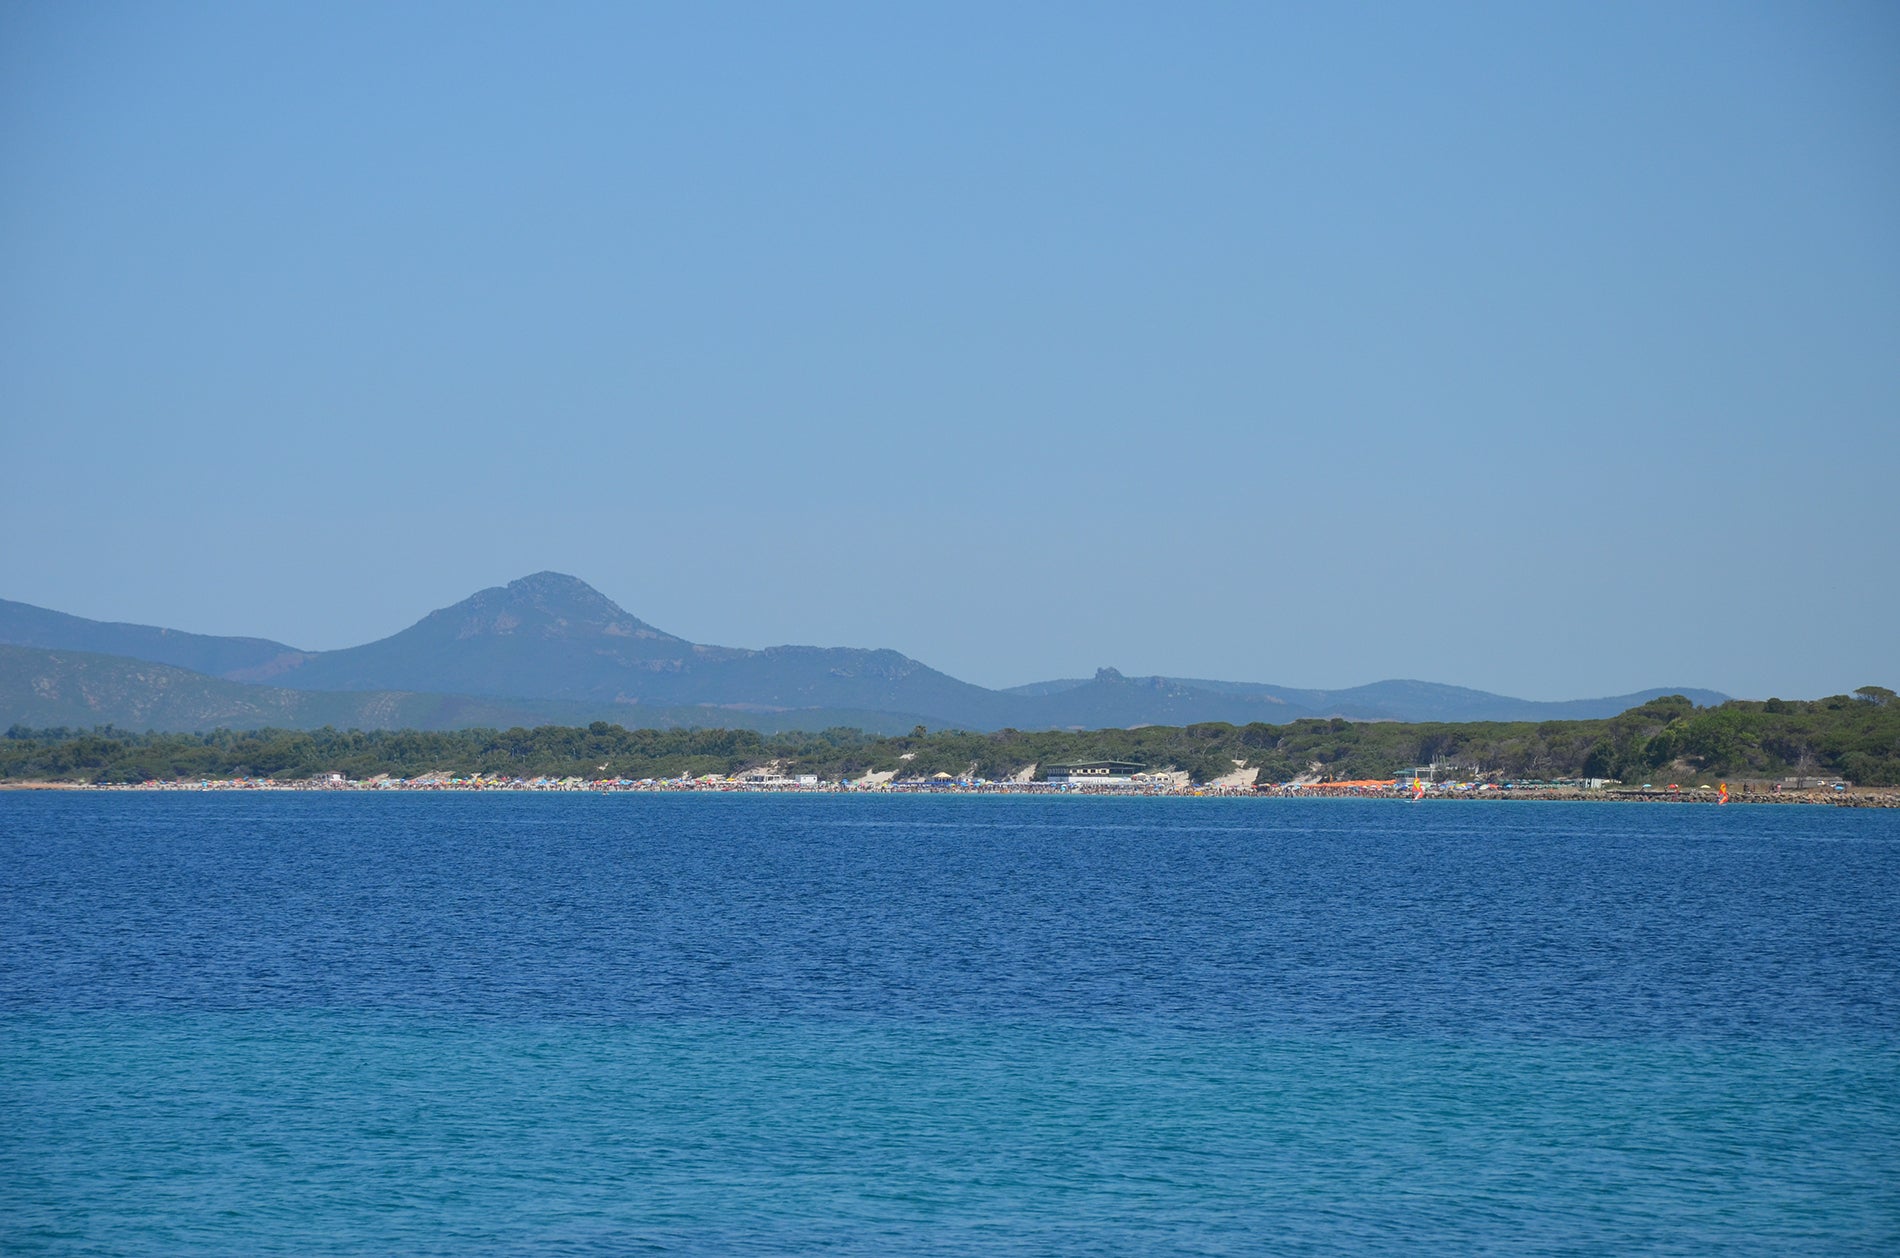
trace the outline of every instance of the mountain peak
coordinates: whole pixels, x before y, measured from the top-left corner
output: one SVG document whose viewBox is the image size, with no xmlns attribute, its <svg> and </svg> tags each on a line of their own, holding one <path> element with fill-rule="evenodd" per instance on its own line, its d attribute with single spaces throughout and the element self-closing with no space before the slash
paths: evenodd
<svg viewBox="0 0 1900 1258">
<path fill-rule="evenodd" d="M 578 577 L 549 570 L 544 570 L 517 579 L 508 583 L 505 589 L 527 593 L 559 593 L 580 594 L 602 597 L 594 588 Z"/>
<path fill-rule="evenodd" d="M 628 613 L 612 600 L 579 578 L 554 571 L 542 571 L 510 581 L 506 586 L 483 590 L 464 603 L 479 601 L 486 606 L 511 606 L 529 608 L 561 618 L 588 621 L 632 620 Z"/>
<path fill-rule="evenodd" d="M 590 637 L 598 635 L 678 643 L 678 639 L 638 620 L 602 593 L 575 576 L 551 571 L 541 571 L 509 582 L 506 586 L 484 589 L 457 604 L 433 613 L 423 623 L 454 624 L 456 637 L 524 634 L 537 637 Z"/>
<path fill-rule="evenodd" d="M 377 690 L 410 688 L 419 692 L 564 699 L 611 699 L 649 675 L 677 673 L 692 651 L 691 644 L 638 620 L 587 583 L 570 575 L 544 570 L 499 586 L 487 587 L 383 640 L 311 658 L 285 679 L 301 689 Z"/>
</svg>

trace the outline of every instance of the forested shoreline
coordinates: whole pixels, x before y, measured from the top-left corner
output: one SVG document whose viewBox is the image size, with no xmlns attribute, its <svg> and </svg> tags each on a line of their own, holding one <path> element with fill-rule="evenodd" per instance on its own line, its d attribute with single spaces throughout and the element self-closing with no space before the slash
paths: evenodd
<svg viewBox="0 0 1900 1258">
<path fill-rule="evenodd" d="M 199 734 L 12 728 L 0 740 L 0 780 L 105 783 L 263 777 L 294 781 L 336 773 L 355 780 L 437 773 L 636 779 L 731 774 L 763 766 L 833 780 L 877 772 L 908 778 L 943 773 L 999 780 L 1033 766 L 1093 759 L 1130 761 L 1211 781 L 1241 767 L 1257 769 L 1259 782 L 1388 778 L 1414 766 L 1437 763 L 1463 776 L 1493 780 L 1615 779 L 1625 781 L 1777 780 L 1786 776 L 1822 776 L 1873 786 L 1900 785 L 1900 702 L 1884 687 L 1865 687 L 1855 693 L 1811 701 L 1735 701 L 1700 709 L 1681 696 L 1663 697 L 1603 721 L 1408 723 L 1308 719 L 1283 725 L 1214 723 L 1084 731 L 925 731 L 887 738 L 848 729 L 768 734 L 745 730 L 630 730 L 614 724 L 452 731 L 223 731 Z"/>
</svg>

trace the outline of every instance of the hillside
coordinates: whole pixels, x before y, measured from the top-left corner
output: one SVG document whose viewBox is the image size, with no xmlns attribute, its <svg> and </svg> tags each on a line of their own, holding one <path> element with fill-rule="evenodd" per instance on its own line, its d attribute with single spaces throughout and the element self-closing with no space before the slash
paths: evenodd
<svg viewBox="0 0 1900 1258">
<path fill-rule="evenodd" d="M 935 714 L 936 721 L 986 728 L 1005 723 L 1014 710 L 1004 697 L 944 675 L 894 651 L 796 646 L 751 650 L 694 644 L 637 619 L 585 583 L 564 574 L 544 572 L 478 593 L 390 637 L 358 647 L 307 655 L 271 680 L 300 690 L 414 690 L 505 698 L 670 707 L 706 705 L 763 712 L 809 709 Z"/>
<path fill-rule="evenodd" d="M 1684 693 L 1703 705 L 1724 699 L 1715 692 L 1656 690 L 1604 699 L 1541 703 L 1419 681 L 1389 681 L 1334 691 L 1173 677 L 1131 677 L 1103 668 L 1093 678 L 1042 682 L 998 692 L 958 680 L 894 650 L 792 645 L 757 650 L 696 644 L 635 617 L 576 577 L 546 571 L 477 593 L 376 642 L 334 651 L 305 652 L 269 640 L 181 634 L 153 627 L 97 623 L 18 603 L 0 603 L 0 643 L 168 664 L 225 683 L 254 683 L 290 693 L 400 694 L 406 698 L 327 702 L 212 690 L 150 672 L 123 672 L 113 689 L 94 686 L 96 719 L 190 721 L 175 728 L 197 728 L 221 711 L 246 727 L 273 722 L 300 728 L 322 723 L 312 713 L 355 715 L 384 728 L 388 711 L 416 712 L 434 728 L 480 724 L 470 713 L 522 713 L 547 720 L 624 719 L 638 707 L 637 723 L 657 726 L 714 724 L 816 728 L 849 723 L 876 730 L 906 729 L 916 723 L 976 730 L 1128 727 L 1224 721 L 1240 724 L 1338 716 L 1356 720 L 1548 720 L 1606 717 L 1662 693 Z M 40 724 L 50 709 L 27 688 L 14 708 L 0 709 L 0 722 Z"/>
<path fill-rule="evenodd" d="M 0 726 L 88 729 L 105 725 L 127 730 L 197 731 L 263 729 L 312 730 L 320 728 L 433 731 L 607 722 L 653 728 L 744 728 L 770 733 L 792 729 L 843 726 L 881 733 L 898 733 L 936 720 L 925 715 L 845 709 L 816 712 L 749 712 L 705 706 L 640 706 L 394 691 L 302 691 L 226 680 L 146 661 L 86 653 L 0 645 Z"/>
<path fill-rule="evenodd" d="M 1285 703 L 1290 711 L 1358 720 L 1427 721 L 1529 721 L 1607 719 L 1661 696 L 1678 694 L 1702 706 L 1716 706 L 1729 697 L 1707 689 L 1660 687 L 1618 696 L 1564 701 L 1530 701 L 1468 688 L 1408 679 L 1394 679 L 1338 690 L 1301 689 L 1248 683 L 1180 679 L 1179 685 Z"/>
<path fill-rule="evenodd" d="M 169 665 L 213 676 L 227 676 L 241 672 L 264 673 L 273 667 L 306 655 L 293 647 L 263 639 L 201 635 L 148 626 L 95 621 L 0 598 L 0 644 L 118 656 Z"/>
</svg>

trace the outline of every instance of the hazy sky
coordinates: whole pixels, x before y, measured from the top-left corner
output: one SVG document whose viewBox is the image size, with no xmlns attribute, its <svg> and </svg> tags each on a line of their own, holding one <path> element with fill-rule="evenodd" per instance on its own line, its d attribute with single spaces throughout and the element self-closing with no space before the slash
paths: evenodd
<svg viewBox="0 0 1900 1258">
<path fill-rule="evenodd" d="M 480 588 L 548 567 L 581 576 L 642 618 L 700 642 L 892 646 L 967 680 L 999 686 L 1098 668 L 1336 687 L 1401 675 L 1550 699 L 1680 684 L 1795 698 L 1900 681 L 1900 12 L 1894 3 L 1199 5 L 119 4 L 5 3 L 0 24 L 0 595 L 84 615 L 334 648 L 385 635 Z"/>
</svg>

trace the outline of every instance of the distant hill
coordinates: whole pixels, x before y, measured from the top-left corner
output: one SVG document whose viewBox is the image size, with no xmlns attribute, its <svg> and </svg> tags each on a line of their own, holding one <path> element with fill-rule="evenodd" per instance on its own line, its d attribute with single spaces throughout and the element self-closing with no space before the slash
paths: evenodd
<svg viewBox="0 0 1900 1258">
<path fill-rule="evenodd" d="M 435 611 L 405 630 L 370 644 L 306 656 L 275 680 L 302 690 L 412 689 L 556 699 L 614 699 L 627 694 L 628 682 L 678 669 L 695 654 L 693 645 L 636 619 L 579 580 L 551 573 L 542 573 L 478 593 L 450 607 Z"/>
<path fill-rule="evenodd" d="M 1323 713 L 1261 695 L 1221 691 L 1202 683 L 1163 677 L 1126 677 L 1113 668 L 1104 668 L 1093 679 L 1044 683 L 1007 691 L 1032 715 L 1015 723 L 1020 728 L 1122 728 L 1139 725 L 1182 725 L 1209 722 L 1278 724 Z"/>
<path fill-rule="evenodd" d="M 0 646 L 0 711 L 7 723 L 35 728 L 110 725 L 135 730 L 197 731 L 218 728 L 405 728 L 447 729 L 480 724 L 519 724 L 518 712 L 498 703 L 482 705 L 435 696 L 376 692 L 349 694 L 306 692 L 235 682 L 150 661 L 74 651 Z"/>
<path fill-rule="evenodd" d="M 659 707 L 544 701 L 512 701 L 475 696 L 386 691 L 302 691 L 231 681 L 148 661 L 86 653 L 0 645 L 0 727 L 85 728 L 106 725 L 136 731 L 202 732 L 217 729 L 411 729 L 437 731 L 553 725 L 582 726 L 597 721 L 648 728 L 742 728 L 766 733 L 844 727 L 891 735 L 943 721 L 923 715 L 855 710 L 776 712 L 752 712 L 706 706 Z"/>
<path fill-rule="evenodd" d="M 166 664 L 218 677 L 244 671 L 264 673 L 281 662 L 302 657 L 306 654 L 284 644 L 262 639 L 210 636 L 139 625 L 95 621 L 0 598 L 0 644 L 5 644 L 121 656 Z"/>
<path fill-rule="evenodd" d="M 891 650 L 789 646 L 752 650 L 694 644 L 641 622 L 577 578 L 547 571 L 490 589 L 431 614 L 407 630 L 363 646 L 309 656 L 275 679 L 280 685 L 319 690 L 401 689 L 612 703 L 731 705 L 760 711 L 816 708 L 938 713 L 941 720 L 983 729 L 1006 723 L 1011 703 L 994 692 L 964 683 Z"/>
<path fill-rule="evenodd" d="M 1662 695 L 1681 694 L 1700 706 L 1713 706 L 1726 701 L 1728 696 L 1706 689 L 1675 687 L 1650 689 L 1620 696 L 1564 701 L 1536 701 L 1517 699 L 1468 688 L 1411 680 L 1388 680 L 1340 690 L 1308 690 L 1243 683 L 1185 680 L 1183 685 L 1239 695 L 1256 694 L 1319 714 L 1357 720 L 1388 720 L 1404 722 L 1533 721 L 1609 718 Z"/>
<path fill-rule="evenodd" d="M 876 732 L 901 732 L 916 724 L 977 730 L 1099 728 L 1220 722 L 1281 724 L 1305 717 L 1414 721 L 1581 719 L 1615 714 L 1659 694 L 1684 693 L 1704 706 L 1725 698 L 1711 691 L 1658 689 L 1612 698 L 1544 704 L 1420 681 L 1388 681 L 1337 691 L 1170 677 L 1129 677 L 1105 668 L 1090 679 L 1057 680 L 997 691 L 962 682 L 894 650 L 786 645 L 754 650 L 695 644 L 638 619 L 576 577 L 543 572 L 477 593 L 385 639 L 341 650 L 311 653 L 262 639 L 208 637 L 149 627 L 95 622 L 14 602 L 0 602 L 0 643 L 145 661 L 190 670 L 199 683 L 149 673 L 121 674 L 107 707 L 192 722 L 163 728 L 196 729 L 216 711 L 248 724 L 270 723 L 244 714 L 276 712 L 299 727 L 350 720 L 388 728 L 385 712 L 413 713 L 420 728 L 602 719 L 662 726 L 719 723 L 762 730 L 850 725 Z M 202 682 L 252 683 L 271 694 L 203 689 Z M 281 696 L 318 693 L 360 696 L 328 705 Z M 0 721 L 31 723 L 23 707 L 0 710 Z M 140 684 L 156 688 L 148 697 L 133 694 Z"/>
<path fill-rule="evenodd" d="M 1529 721 L 1609 718 L 1662 695 L 1681 694 L 1703 707 L 1724 703 L 1729 696 L 1705 689 L 1675 687 L 1650 689 L 1619 696 L 1554 702 L 1523 700 L 1467 688 L 1412 680 L 1389 680 L 1341 690 L 1299 689 L 1266 684 L 1165 677 L 1126 678 L 1112 669 L 1103 669 L 1092 679 L 1059 679 L 1014 687 L 1002 693 L 1046 701 L 1053 710 L 1107 711 L 1126 706 L 1116 693 L 1134 688 L 1188 710 L 1236 712 L 1234 716 L 1196 716 L 1191 719 L 1278 723 L 1308 717 L 1411 722 Z M 1125 725 L 1132 722 L 1112 721 L 1101 724 Z"/>
</svg>

